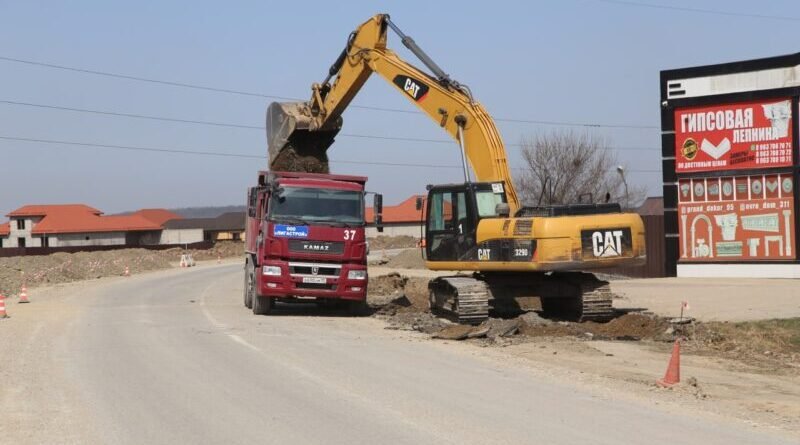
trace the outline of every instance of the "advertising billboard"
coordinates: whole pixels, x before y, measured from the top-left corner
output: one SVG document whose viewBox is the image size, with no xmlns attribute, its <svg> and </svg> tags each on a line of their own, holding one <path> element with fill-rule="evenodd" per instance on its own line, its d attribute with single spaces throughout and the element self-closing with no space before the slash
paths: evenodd
<svg viewBox="0 0 800 445">
<path fill-rule="evenodd" d="M 792 119 L 791 100 L 786 98 L 699 107 L 677 108 L 674 113 L 675 125 L 675 160 L 677 173 L 770 168 L 792 166 Z"/>
<path fill-rule="evenodd" d="M 789 260 L 797 258 L 794 246 L 794 182 L 791 174 L 767 174 L 709 178 L 681 179 L 678 183 L 678 205 L 680 248 L 680 262 L 708 262 L 754 260 Z"/>
</svg>

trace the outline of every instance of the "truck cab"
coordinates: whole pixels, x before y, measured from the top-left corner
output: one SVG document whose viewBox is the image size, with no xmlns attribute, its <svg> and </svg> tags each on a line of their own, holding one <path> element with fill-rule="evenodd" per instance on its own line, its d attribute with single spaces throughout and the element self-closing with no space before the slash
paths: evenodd
<svg viewBox="0 0 800 445">
<path fill-rule="evenodd" d="M 270 314 L 278 300 L 298 302 L 343 303 L 353 312 L 361 312 L 366 308 L 368 243 L 365 238 L 365 213 L 364 206 L 366 177 L 307 173 L 271 172 L 259 172 L 257 185 L 248 190 L 244 292 L 244 304 L 256 314 Z M 376 195 L 376 208 L 380 206 L 380 195 Z"/>
</svg>

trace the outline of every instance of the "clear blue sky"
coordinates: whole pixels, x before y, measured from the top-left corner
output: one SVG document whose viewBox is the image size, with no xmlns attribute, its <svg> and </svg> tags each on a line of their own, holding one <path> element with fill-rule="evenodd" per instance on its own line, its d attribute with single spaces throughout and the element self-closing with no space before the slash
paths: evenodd
<svg viewBox="0 0 800 445">
<path fill-rule="evenodd" d="M 659 126 L 659 70 L 798 52 L 798 22 L 649 8 L 595 0 L 546 1 L 444 2 L 423 1 L 271 2 L 146 1 L 128 2 L 86 1 L 0 1 L 0 56 L 209 86 L 305 98 L 312 82 L 321 81 L 352 29 L 376 12 L 386 12 L 456 79 L 469 85 L 477 97 L 495 117 L 541 120 Z M 267 160 L 224 158 L 123 151 L 1 140 L 0 212 L 4 214 L 23 204 L 83 202 L 109 212 L 139 208 L 243 204 L 246 189 Z M 268 99 L 192 90 L 45 68 L 0 60 L 0 100 L 262 126 Z M 141 120 L 0 104 L 0 136 L 266 155 L 263 131 Z M 334 160 L 459 164 L 456 144 L 433 144 L 340 137 L 329 153 Z M 389 205 L 421 191 L 427 183 L 459 181 L 460 170 L 333 164 L 334 172 L 369 175 L 369 189 L 384 193 Z M 618 151 L 618 159 L 631 170 L 628 182 L 647 185 L 650 195 L 660 195 L 660 133 L 654 129 L 594 130 L 612 140 L 614 146 L 641 148 Z M 351 108 L 345 115 L 345 133 L 442 139 L 446 136 L 423 115 L 380 112 Z M 800 17 L 797 1 L 664 1 L 660 4 L 767 15 Z M 355 104 L 414 110 L 406 100 L 374 76 L 356 99 Z M 522 137 L 554 127 L 502 122 L 498 123 L 506 144 L 517 144 Z M 512 167 L 521 165 L 517 148 L 508 147 Z M 391 34 L 390 45 L 399 50 L 402 44 Z"/>
</svg>

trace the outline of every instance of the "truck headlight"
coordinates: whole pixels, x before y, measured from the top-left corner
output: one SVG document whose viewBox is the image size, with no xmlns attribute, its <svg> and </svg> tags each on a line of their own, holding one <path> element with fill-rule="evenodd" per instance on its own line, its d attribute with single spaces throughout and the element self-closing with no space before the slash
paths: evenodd
<svg viewBox="0 0 800 445">
<path fill-rule="evenodd" d="M 282 275 L 282 271 L 280 267 L 278 266 L 263 266 L 262 273 L 263 275 L 270 276 L 280 276 Z"/>
<path fill-rule="evenodd" d="M 365 270 L 349 270 L 347 278 L 353 280 L 362 280 L 366 279 L 367 275 L 367 271 Z"/>
</svg>

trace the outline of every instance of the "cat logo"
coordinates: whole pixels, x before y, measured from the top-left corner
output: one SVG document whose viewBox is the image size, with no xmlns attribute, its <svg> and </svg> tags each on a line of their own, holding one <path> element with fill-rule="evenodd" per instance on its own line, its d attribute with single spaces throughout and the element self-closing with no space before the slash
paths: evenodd
<svg viewBox="0 0 800 445">
<path fill-rule="evenodd" d="M 411 97 L 416 99 L 417 95 L 419 92 L 419 85 L 409 78 L 408 80 L 407 78 L 404 87 L 404 89 Z"/>
<path fill-rule="evenodd" d="M 593 256 L 597 257 L 614 257 L 622 255 L 622 246 L 623 230 L 614 230 L 612 231 L 597 231 L 591 234 Z"/>
<path fill-rule="evenodd" d="M 402 75 L 398 75 L 393 79 L 393 83 L 416 101 L 420 101 L 424 99 L 429 89 L 427 85 L 420 81 L 411 77 Z"/>
<path fill-rule="evenodd" d="M 482 249 L 478 249 L 477 251 L 478 255 L 478 260 L 483 261 L 489 261 L 490 259 L 490 249 L 486 248 Z"/>
</svg>

